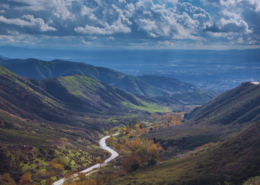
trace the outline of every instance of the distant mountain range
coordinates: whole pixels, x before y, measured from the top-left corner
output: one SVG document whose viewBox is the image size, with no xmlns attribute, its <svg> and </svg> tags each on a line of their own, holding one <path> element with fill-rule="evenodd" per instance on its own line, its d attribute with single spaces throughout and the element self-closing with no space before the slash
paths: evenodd
<svg viewBox="0 0 260 185">
<path fill-rule="evenodd" d="M 201 107 L 196 108 L 191 112 L 185 115 L 185 118 L 192 122 L 203 124 L 239 124 L 256 121 L 260 120 L 260 85 L 255 85 L 248 82 L 242 84 L 238 87 L 224 93 L 212 100 L 208 102 Z"/>
<path fill-rule="evenodd" d="M 148 84 L 162 89 L 170 93 L 183 92 L 195 91 L 199 91 L 199 89 L 194 85 L 172 78 L 160 76 L 150 75 L 146 75 L 142 76 L 136 76 L 140 79 Z"/>
<path fill-rule="evenodd" d="M 172 93 L 183 92 L 198 91 L 198 88 L 196 86 L 171 78 L 155 76 L 141 76 L 137 77 L 129 75 L 124 74 L 107 68 L 99 67 L 94 66 L 83 63 L 71 62 L 59 60 L 47 61 L 43 61 L 35 59 L 28 59 L 24 60 L 18 59 L 9 59 L 11 60 L 0 59 L 0 65 L 13 72 L 21 76 L 30 78 L 39 79 L 44 79 L 56 77 L 68 76 L 78 74 L 87 76 L 91 78 L 96 79 L 131 93 L 140 95 L 157 96 L 161 96 L 168 95 Z"/>
<path fill-rule="evenodd" d="M 9 60 L 9 58 L 5 57 L 4 57 L 0 55 L 0 59 L 5 60 Z"/>
</svg>

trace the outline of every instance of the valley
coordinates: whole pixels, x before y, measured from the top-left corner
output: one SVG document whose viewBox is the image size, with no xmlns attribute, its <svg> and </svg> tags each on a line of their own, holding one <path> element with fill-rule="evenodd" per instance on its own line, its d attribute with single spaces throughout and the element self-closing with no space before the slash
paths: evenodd
<svg viewBox="0 0 260 185">
<path fill-rule="evenodd" d="M 260 185 L 260 0 L 0 0 L 0 185 Z"/>
<path fill-rule="evenodd" d="M 258 141 L 260 114 L 259 109 L 260 87 L 258 83 L 244 82 L 239 86 L 223 93 L 216 91 L 204 91 L 194 85 L 171 78 L 153 75 L 137 76 L 128 75 L 109 69 L 78 63 L 56 60 L 50 62 L 33 59 L 22 60 L 1 58 L 0 66 L 0 86 L 0 154 L 1 158 L 0 183 L 5 184 L 28 184 L 65 185 L 142 184 L 178 184 L 183 185 L 206 184 L 210 185 L 220 184 L 241 185 L 248 179 L 259 175 L 259 162 L 256 158 L 259 153 Z"/>
</svg>

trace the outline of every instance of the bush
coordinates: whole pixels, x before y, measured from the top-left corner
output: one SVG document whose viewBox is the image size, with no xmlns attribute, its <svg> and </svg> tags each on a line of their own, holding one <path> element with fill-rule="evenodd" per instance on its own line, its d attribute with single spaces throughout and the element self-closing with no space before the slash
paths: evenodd
<svg viewBox="0 0 260 185">
<path fill-rule="evenodd" d="M 153 158 L 152 157 L 149 161 L 148 159 L 148 166 L 153 166 L 157 164 L 157 160 Z"/>
<path fill-rule="evenodd" d="M 134 162 L 136 163 L 131 164 L 131 170 L 134 171 L 138 170 L 140 165 L 138 162 Z"/>
</svg>

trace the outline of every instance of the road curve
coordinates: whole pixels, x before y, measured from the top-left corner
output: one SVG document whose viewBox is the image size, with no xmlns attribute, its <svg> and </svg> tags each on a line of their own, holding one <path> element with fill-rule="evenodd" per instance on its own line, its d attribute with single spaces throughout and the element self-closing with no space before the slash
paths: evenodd
<svg viewBox="0 0 260 185">
<path fill-rule="evenodd" d="M 104 150 L 106 150 L 110 152 L 111 154 L 111 156 L 107 159 L 105 161 L 101 166 L 105 166 L 107 163 L 111 161 L 117 157 L 118 157 L 118 153 L 112 149 L 107 146 L 105 140 L 112 136 L 106 136 L 102 138 L 101 137 L 100 143 L 99 141 L 100 147 Z M 98 168 L 100 167 L 100 163 L 97 164 L 92 166 L 86 169 L 81 171 L 81 172 L 86 173 L 93 170 L 94 169 Z M 64 183 L 65 179 L 63 179 L 65 178 L 61 179 L 53 183 L 53 185 L 62 185 Z M 77 177 L 77 173 L 76 175 L 75 173 L 74 178 Z M 115 136 L 119 134 L 117 134 L 112 135 Z"/>
</svg>

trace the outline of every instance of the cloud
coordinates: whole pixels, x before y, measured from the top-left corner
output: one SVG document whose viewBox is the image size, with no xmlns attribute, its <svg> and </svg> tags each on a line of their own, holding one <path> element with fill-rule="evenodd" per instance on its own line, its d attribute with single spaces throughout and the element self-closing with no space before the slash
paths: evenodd
<svg viewBox="0 0 260 185">
<path fill-rule="evenodd" d="M 98 35 L 110 35 L 116 33 L 126 33 L 131 32 L 130 28 L 127 27 L 120 22 L 117 23 L 119 24 L 115 24 L 111 25 L 105 24 L 105 27 L 103 28 L 97 27 L 86 25 L 85 28 L 81 27 L 78 27 L 74 29 L 77 32 L 84 34 L 88 34 L 93 35 L 93 34 Z"/>
<path fill-rule="evenodd" d="M 59 42 L 64 43 L 63 39 L 72 44 L 95 44 L 99 45 L 106 44 L 129 45 L 140 44 L 155 46 L 165 44 L 165 46 L 173 46 L 193 44 L 207 44 L 222 43 L 226 45 L 235 43 L 244 44 L 257 44 L 260 39 L 260 0 L 200 0 L 206 5 L 217 6 L 220 11 L 212 17 L 203 8 L 195 6 L 190 3 L 181 3 L 176 0 L 113 0 L 108 1 L 104 0 L 1 0 L 0 7 L 0 35 L 12 36 L 14 33 L 22 35 L 33 35 L 36 37 L 24 37 L 30 38 L 29 42 L 41 36 L 36 42 L 48 42 L 53 38 L 57 39 Z M 95 37 L 96 39 L 88 41 L 87 37 Z"/>
<path fill-rule="evenodd" d="M 37 29 L 42 32 L 49 31 L 56 31 L 56 29 L 52 27 L 51 27 L 44 23 L 44 21 L 40 18 L 34 18 L 34 16 L 32 15 L 25 15 L 20 18 L 22 19 L 17 18 L 13 19 L 8 19 L 2 16 L 0 16 L 0 22 L 2 22 L 7 24 L 11 24 L 19 26 L 26 26 L 33 27 Z"/>
<path fill-rule="evenodd" d="M 252 45 L 259 44 L 260 38 L 260 23 L 259 25 L 260 19 L 260 0 L 201 0 L 206 5 L 212 4 L 218 7 L 220 10 L 212 19 L 210 23 L 203 29 L 206 35 L 216 37 L 222 38 L 222 41 L 228 42 L 232 44 L 237 43 L 247 45 Z M 228 38 L 228 40 L 225 39 Z"/>
<path fill-rule="evenodd" d="M 247 34 L 249 33 L 253 33 L 251 32 L 253 31 L 248 29 L 248 24 L 244 21 L 243 20 L 237 21 L 233 19 L 229 20 L 222 18 L 220 21 L 215 24 L 214 24 L 211 26 L 207 26 L 205 30 L 204 28 L 204 31 L 219 32 L 227 32 L 225 33 L 234 32 Z"/>
</svg>

